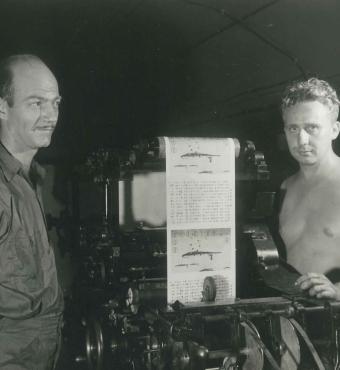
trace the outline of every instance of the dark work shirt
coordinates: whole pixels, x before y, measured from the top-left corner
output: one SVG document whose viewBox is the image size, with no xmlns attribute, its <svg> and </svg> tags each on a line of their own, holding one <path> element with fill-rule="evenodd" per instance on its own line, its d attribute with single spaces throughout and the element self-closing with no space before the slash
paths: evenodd
<svg viewBox="0 0 340 370">
<path fill-rule="evenodd" d="M 0 316 L 17 319 L 62 312 L 63 306 L 63 299 L 58 282 L 54 254 L 49 242 L 41 195 L 41 188 L 44 171 L 36 162 L 32 162 L 29 179 L 25 176 L 20 162 L 16 159 L 0 143 Z"/>
</svg>

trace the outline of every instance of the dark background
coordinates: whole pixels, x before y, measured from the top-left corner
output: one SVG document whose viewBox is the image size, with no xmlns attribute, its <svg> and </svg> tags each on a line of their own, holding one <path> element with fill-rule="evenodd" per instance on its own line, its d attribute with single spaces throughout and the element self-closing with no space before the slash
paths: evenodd
<svg viewBox="0 0 340 370">
<path fill-rule="evenodd" d="M 44 163 L 80 164 L 89 152 L 99 146 L 125 147 L 144 137 L 163 135 L 174 136 L 233 136 L 254 141 L 258 149 L 264 151 L 274 173 L 285 175 L 293 168 L 282 143 L 281 121 L 278 107 L 282 90 L 289 81 L 313 75 L 326 79 L 340 89 L 340 2 L 335 0 L 301 0 L 297 1 L 243 0 L 56 0 L 35 1 L 1 0 L 0 9 L 1 18 L 0 27 L 1 41 L 0 58 L 15 53 L 31 53 L 39 55 L 54 71 L 58 79 L 63 100 L 58 127 L 51 146 L 41 151 L 38 158 Z"/>
</svg>

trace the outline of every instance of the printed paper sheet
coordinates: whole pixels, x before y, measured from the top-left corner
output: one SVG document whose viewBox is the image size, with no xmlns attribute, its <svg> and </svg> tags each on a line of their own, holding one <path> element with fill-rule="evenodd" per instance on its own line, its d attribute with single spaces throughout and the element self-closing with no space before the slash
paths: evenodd
<svg viewBox="0 0 340 370">
<path fill-rule="evenodd" d="M 166 150 L 167 227 L 167 266 L 168 302 L 172 303 L 177 300 L 184 303 L 201 301 L 204 277 L 212 276 L 216 283 L 217 291 L 216 302 L 235 297 L 235 149 L 233 139 L 187 138 L 165 138 Z"/>
</svg>

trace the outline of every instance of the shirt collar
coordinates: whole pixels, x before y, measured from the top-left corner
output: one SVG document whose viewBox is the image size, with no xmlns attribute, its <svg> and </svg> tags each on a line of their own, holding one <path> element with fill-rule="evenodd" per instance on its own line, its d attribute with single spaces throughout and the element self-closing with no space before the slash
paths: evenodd
<svg viewBox="0 0 340 370">
<path fill-rule="evenodd" d="M 0 163 L 5 177 L 8 182 L 12 181 L 13 177 L 22 169 L 22 165 L 20 161 L 15 158 L 4 146 L 0 141 Z M 45 176 L 45 169 L 38 164 L 34 159 L 31 165 L 31 170 L 34 175 L 37 179 L 42 180 Z"/>
<path fill-rule="evenodd" d="M 37 184 L 40 184 L 40 186 L 42 182 L 45 177 L 46 171 L 37 161 L 33 160 L 31 165 L 31 169 L 30 170 L 32 174 L 34 179 L 36 179 Z"/>
</svg>

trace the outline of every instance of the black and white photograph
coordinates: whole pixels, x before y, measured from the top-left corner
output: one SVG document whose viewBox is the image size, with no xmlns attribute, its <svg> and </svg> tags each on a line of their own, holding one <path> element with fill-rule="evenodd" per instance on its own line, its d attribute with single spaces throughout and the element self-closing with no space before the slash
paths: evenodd
<svg viewBox="0 0 340 370">
<path fill-rule="evenodd" d="M 331 0 L 0 0 L 0 370 L 340 370 L 340 1 Z"/>
</svg>

